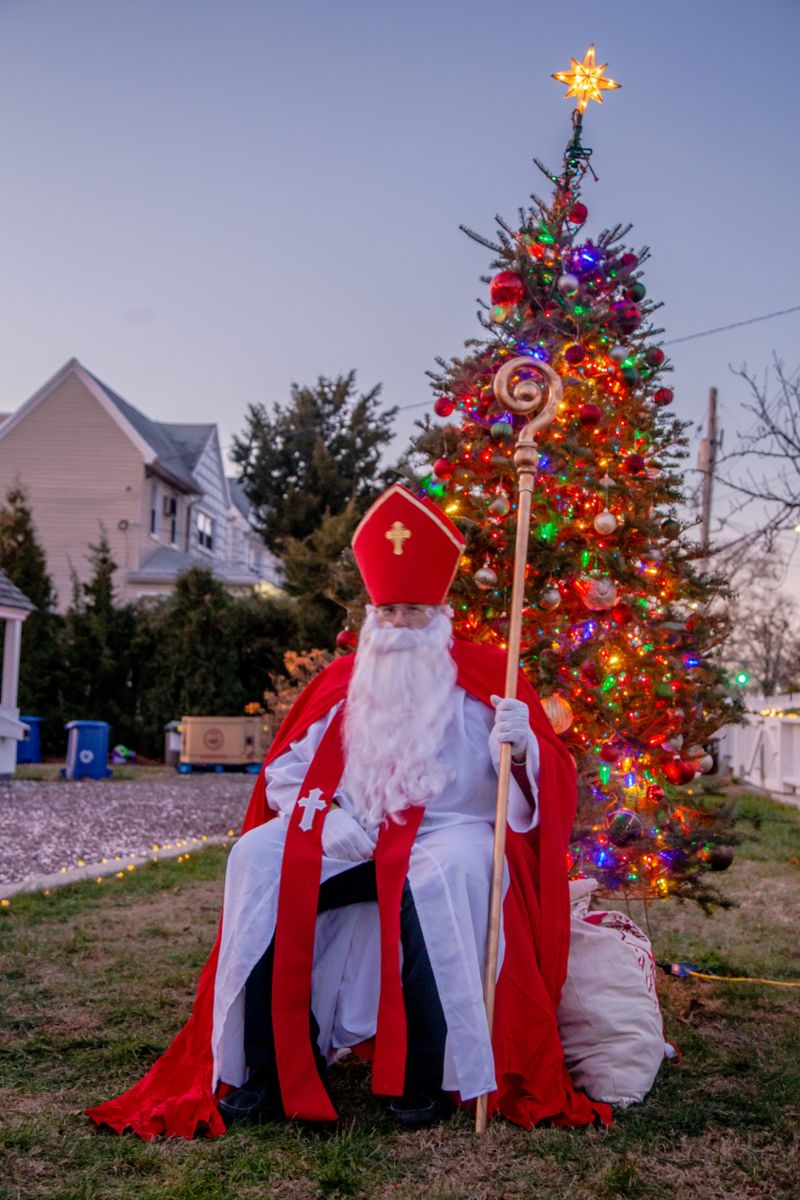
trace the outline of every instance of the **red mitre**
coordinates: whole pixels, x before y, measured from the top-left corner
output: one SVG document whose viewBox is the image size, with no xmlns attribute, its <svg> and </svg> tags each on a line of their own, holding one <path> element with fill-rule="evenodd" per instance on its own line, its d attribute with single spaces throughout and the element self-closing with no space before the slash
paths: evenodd
<svg viewBox="0 0 800 1200">
<path fill-rule="evenodd" d="M 398 603 L 438 605 L 444 603 L 455 574 L 465 542 L 457 528 L 441 510 L 428 499 L 420 499 L 402 485 L 396 483 L 380 496 L 368 510 L 357 527 L 352 540 L 354 554 L 372 603 L 376 605 Z"/>
</svg>

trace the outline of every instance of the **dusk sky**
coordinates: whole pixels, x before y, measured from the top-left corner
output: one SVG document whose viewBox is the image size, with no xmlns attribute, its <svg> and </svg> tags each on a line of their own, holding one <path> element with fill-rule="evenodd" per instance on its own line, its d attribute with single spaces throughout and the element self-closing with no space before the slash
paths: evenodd
<svg viewBox="0 0 800 1200">
<path fill-rule="evenodd" d="M 797 282 L 799 0 L 585 0 L 480 4 L 471 0 L 293 0 L 0 0 L 0 123 L 6 167 L 3 185 L 0 410 L 14 410 L 72 355 L 155 419 L 218 422 L 225 445 L 242 426 L 247 402 L 285 400 L 291 383 L 356 368 L 362 387 L 383 381 L 385 404 L 419 405 L 400 413 L 398 452 L 430 397 L 425 371 L 479 330 L 474 314 L 490 256 L 458 231 L 459 222 L 491 235 L 496 211 L 512 219 L 531 191 L 548 192 L 533 155 L 556 168 L 570 131 L 570 104 L 550 75 L 596 43 L 598 59 L 623 86 L 585 116 L 585 134 L 600 181 L 585 184 L 589 235 L 617 222 L 633 222 L 632 244 L 652 247 L 644 278 L 670 339 L 800 305 Z M 710 384 L 719 387 L 726 444 L 743 425 L 744 386 L 729 370 L 743 362 L 762 373 L 776 352 L 791 371 L 800 366 L 800 311 L 790 315 L 670 348 L 679 415 L 700 420 Z"/>
</svg>

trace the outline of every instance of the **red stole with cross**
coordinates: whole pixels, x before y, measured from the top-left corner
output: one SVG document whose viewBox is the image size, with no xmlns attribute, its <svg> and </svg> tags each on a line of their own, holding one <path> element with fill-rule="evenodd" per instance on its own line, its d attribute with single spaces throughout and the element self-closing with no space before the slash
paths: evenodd
<svg viewBox="0 0 800 1200">
<path fill-rule="evenodd" d="M 318 1073 L 309 1036 L 313 952 L 322 863 L 322 828 L 343 770 L 342 730 L 343 714 L 340 708 L 329 724 L 303 782 L 289 822 L 283 858 L 275 936 L 272 1003 L 273 1025 L 282 1101 L 287 1116 L 316 1121 L 334 1121 L 337 1115 Z M 404 1081 L 407 1035 L 400 969 L 400 902 L 411 850 L 423 813 L 421 806 L 405 810 L 400 819 L 383 823 L 374 853 L 381 937 L 380 995 L 372 1074 L 373 1092 L 386 1095 L 402 1095 Z"/>
<path fill-rule="evenodd" d="M 564 1065 L 555 1014 L 566 973 L 569 944 L 569 904 L 566 857 L 577 798 L 574 761 L 552 730 L 539 700 L 525 677 L 520 673 L 517 696 L 527 704 L 540 752 L 539 825 L 531 834 L 508 833 L 506 856 L 512 882 L 502 908 L 507 951 L 497 985 L 493 1039 L 497 1087 L 489 1107 L 528 1129 L 541 1121 L 573 1126 L 610 1121 L 610 1107 L 592 1101 L 573 1089 Z M 214 1137 L 226 1132 L 212 1091 L 213 1059 L 211 1044 L 214 987 L 220 935 L 201 973 L 191 1018 L 143 1079 L 121 1096 L 86 1111 L 92 1121 L 120 1132 L 129 1130 L 148 1140 L 160 1134 L 190 1138 L 199 1134 Z M 267 775 L 269 764 L 346 696 L 355 656 L 349 655 L 335 661 L 310 683 L 291 709 L 274 740 L 265 765 Z M 503 694 L 506 655 L 495 649 L 456 638 L 452 650 L 458 669 L 457 685 L 488 706 L 491 694 Z M 266 802 L 265 771 L 257 777 L 242 829 L 242 835 L 275 815 Z M 398 1076 L 397 1062 L 388 1066 L 388 1078 L 378 1077 L 389 1095 Z M 382 957 L 389 971 L 394 960 L 384 952 L 383 937 L 390 927 L 381 916 Z M 308 1043 L 308 1009 L 304 993 L 299 1007 Z M 378 904 L 387 910 L 394 901 L 388 894 Z M 395 907 L 399 923 L 399 895 Z"/>
</svg>

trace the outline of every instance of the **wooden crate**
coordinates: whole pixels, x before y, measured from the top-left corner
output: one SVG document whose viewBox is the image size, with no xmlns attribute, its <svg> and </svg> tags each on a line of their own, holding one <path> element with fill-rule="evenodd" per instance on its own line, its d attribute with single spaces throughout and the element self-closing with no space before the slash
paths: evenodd
<svg viewBox="0 0 800 1200">
<path fill-rule="evenodd" d="M 244 766 L 261 763 L 265 757 L 271 741 L 271 728 L 267 718 L 258 716 L 224 717 L 202 716 L 186 716 L 181 719 L 181 740 L 180 763 L 201 766 Z"/>
</svg>

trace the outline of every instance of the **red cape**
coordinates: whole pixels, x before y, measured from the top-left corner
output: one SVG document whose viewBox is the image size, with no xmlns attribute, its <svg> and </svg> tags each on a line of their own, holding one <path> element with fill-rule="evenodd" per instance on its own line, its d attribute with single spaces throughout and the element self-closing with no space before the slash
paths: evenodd
<svg viewBox="0 0 800 1200">
<path fill-rule="evenodd" d="M 546 1119 L 558 1124 L 610 1123 L 610 1109 L 573 1090 L 565 1066 L 555 1017 L 567 968 L 569 944 L 569 901 L 566 858 L 576 804 L 576 780 L 573 760 L 554 732 L 532 687 L 520 672 L 517 697 L 527 704 L 540 751 L 539 825 L 531 834 L 508 833 L 506 851 L 511 883 L 502 908 L 506 948 L 496 994 L 493 1038 L 498 1089 L 490 1099 L 489 1107 L 526 1128 Z M 211 1089 L 213 1065 L 211 1046 L 213 997 L 220 935 L 201 973 L 191 1018 L 143 1079 L 121 1096 L 86 1111 L 95 1123 L 121 1132 L 129 1130 L 148 1140 L 156 1136 L 219 1136 L 226 1131 Z M 271 746 L 266 767 L 346 695 L 355 659 L 352 655 L 336 660 L 308 685 L 287 715 Z M 458 669 L 458 686 L 489 706 L 491 695 L 504 692 L 505 654 L 493 648 L 456 639 L 453 651 Z M 263 770 L 255 784 L 242 828 L 245 833 L 275 815 L 267 804 Z"/>
</svg>

